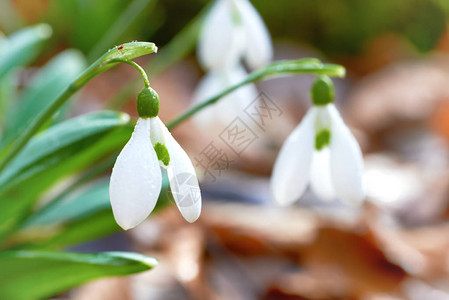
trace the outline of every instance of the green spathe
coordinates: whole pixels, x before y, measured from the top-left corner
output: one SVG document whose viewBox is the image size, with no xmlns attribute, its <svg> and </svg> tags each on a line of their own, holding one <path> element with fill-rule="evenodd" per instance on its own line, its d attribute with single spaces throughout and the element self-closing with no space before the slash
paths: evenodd
<svg viewBox="0 0 449 300">
<path fill-rule="evenodd" d="M 333 102 L 333 100 L 335 95 L 335 91 L 334 87 L 333 82 L 328 76 L 319 76 L 315 81 L 313 84 L 311 91 L 311 98 L 314 105 L 320 105 L 318 106 L 326 105 Z"/>
<path fill-rule="evenodd" d="M 157 93 L 150 87 L 146 87 L 138 94 L 137 99 L 137 109 L 138 113 L 141 118 L 152 118 L 157 116 L 159 111 L 159 97 Z"/>
</svg>

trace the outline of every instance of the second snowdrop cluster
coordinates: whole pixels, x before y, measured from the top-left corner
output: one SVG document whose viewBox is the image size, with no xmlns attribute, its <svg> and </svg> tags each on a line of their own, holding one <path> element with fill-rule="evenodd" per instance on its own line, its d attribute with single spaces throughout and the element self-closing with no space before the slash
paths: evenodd
<svg viewBox="0 0 449 300">
<path fill-rule="evenodd" d="M 198 44 L 198 60 L 207 73 L 198 86 L 193 97 L 194 104 L 200 103 L 246 78 L 247 73 L 241 62 L 244 61 L 250 69 L 261 67 L 268 63 L 272 57 L 272 45 L 269 33 L 261 17 L 248 0 L 216 0 L 204 22 Z M 217 104 L 209 107 L 195 117 L 198 125 L 209 128 L 216 126 L 220 129 L 226 126 L 250 103 L 257 98 L 257 90 L 253 84 L 248 84 L 226 96 Z"/>
</svg>

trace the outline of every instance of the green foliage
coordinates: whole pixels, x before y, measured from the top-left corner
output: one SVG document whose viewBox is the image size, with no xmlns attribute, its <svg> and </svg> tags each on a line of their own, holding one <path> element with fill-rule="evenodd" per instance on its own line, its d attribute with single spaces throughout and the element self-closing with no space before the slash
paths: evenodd
<svg viewBox="0 0 449 300">
<path fill-rule="evenodd" d="M 102 113 L 89 114 L 57 124 L 31 140 L 25 148 L 0 175 L 0 237 L 15 227 L 28 213 L 41 194 L 52 185 L 69 175 L 80 171 L 99 159 L 120 149 L 126 142 L 130 135 L 130 127 L 126 127 L 128 119 L 121 114 L 113 112 L 100 112 Z M 10 199 L 21 199 L 21 201 L 14 201 Z"/>
<path fill-rule="evenodd" d="M 94 77 L 122 62 L 129 63 L 132 59 L 158 51 L 154 43 L 138 42 L 125 43 L 114 47 L 86 68 L 86 60 L 79 50 L 67 50 L 55 55 L 53 59 L 43 58 L 36 66 L 30 79 L 22 86 L 18 85 L 20 72 L 36 58 L 52 31 L 48 25 L 38 25 L 23 29 L 0 41 L 0 49 L 4 55 L 0 56 L 0 98 L 2 134 L 0 141 L 0 250 L 0 282 L 0 299 L 36 299 L 49 296 L 95 278 L 133 273 L 149 269 L 154 265 L 154 261 L 146 257 L 127 253 L 82 254 L 63 252 L 49 252 L 108 235 L 119 229 L 113 217 L 109 201 L 109 179 L 99 176 L 106 170 L 110 170 L 117 155 L 132 135 L 133 125 L 126 114 L 109 111 L 96 112 L 68 119 L 68 100 Z M 346 70 L 341 66 L 323 63 L 315 58 L 274 62 L 252 73 L 244 80 L 189 111 L 170 125 L 174 126 L 203 108 L 216 102 L 228 93 L 246 84 L 274 77 L 308 73 L 317 75 L 344 76 Z M 50 1 L 50 8 L 58 7 L 64 10 L 68 19 L 77 19 L 71 25 L 83 20 L 83 28 L 71 28 L 71 33 L 80 31 L 74 43 L 85 46 L 98 38 L 112 20 L 112 10 L 123 9 L 123 2 L 109 3 L 102 7 L 101 14 L 97 10 L 99 1 Z M 193 51 L 201 24 L 208 7 L 179 35 L 167 45 L 167 53 L 153 63 L 156 74 Z M 170 202 L 169 184 L 165 175 L 157 208 L 162 207 Z M 155 148 L 159 158 L 167 165 L 169 161 L 167 149 L 158 143 Z M 119 37 L 112 34 L 99 44 L 109 43 Z M 134 5 L 148 4 L 149 0 L 135 0 Z M 82 36 L 81 32 L 90 32 L 88 36 Z M 79 46 L 85 51 L 92 49 Z M 65 185 L 60 193 L 53 195 Z"/>
<path fill-rule="evenodd" d="M 0 41 L 0 51 L 1 55 L 0 64 L 0 79 L 9 71 L 14 68 L 26 65 L 34 59 L 39 53 L 42 47 L 42 43 L 50 37 L 52 32 L 51 28 L 46 24 L 41 24 L 23 29 Z"/>
<path fill-rule="evenodd" d="M 90 253 L 53 252 L 47 251 L 6 251 L 0 254 L 0 280 L 2 283 L 0 290 L 0 299 L 17 300 L 22 300 L 39 299 L 50 296 L 90 280 L 107 276 L 116 276 L 130 274 L 148 270 L 157 265 L 157 261 L 153 258 L 138 254 L 117 252 Z"/>
<path fill-rule="evenodd" d="M 86 65 L 84 57 L 77 50 L 66 50 L 58 55 L 39 70 L 27 87 L 23 91 L 20 96 L 15 102 L 10 112 L 6 117 L 5 128 L 3 134 L 3 142 L 8 142 L 24 129 L 29 122 L 43 109 L 51 105 L 70 83 L 85 69 Z"/>
<path fill-rule="evenodd" d="M 0 50 L 5 54 L 0 57 L 0 102 L 2 109 L 0 116 L 2 127 L 0 158 L 3 169 L 0 173 L 0 249 L 7 250 L 0 253 L 0 299 L 37 299 L 55 294 L 89 280 L 106 276 L 125 275 L 149 269 L 156 264 L 152 258 L 129 253 L 82 254 L 63 252 L 37 252 L 30 249 L 56 249 L 104 236 L 118 230 L 110 208 L 107 182 L 103 181 L 79 197 L 74 197 L 72 188 L 55 198 L 42 202 L 46 194 L 62 182 L 84 175 L 79 185 L 84 187 L 84 178 L 94 178 L 98 171 L 107 163 L 109 169 L 118 152 L 130 138 L 133 127 L 126 114 L 108 111 L 86 114 L 66 121 L 67 100 L 80 88 L 95 76 L 112 67 L 122 60 L 127 60 L 156 51 L 154 44 L 138 42 L 128 43 L 110 50 L 87 69 L 84 56 L 76 50 L 67 50 L 59 54 L 34 73 L 28 84 L 19 90 L 17 82 L 20 69 L 25 68 L 38 54 L 51 31 L 48 25 L 39 25 L 23 29 L 0 42 Z M 11 251 L 12 248 L 28 249 L 28 251 Z"/>
</svg>

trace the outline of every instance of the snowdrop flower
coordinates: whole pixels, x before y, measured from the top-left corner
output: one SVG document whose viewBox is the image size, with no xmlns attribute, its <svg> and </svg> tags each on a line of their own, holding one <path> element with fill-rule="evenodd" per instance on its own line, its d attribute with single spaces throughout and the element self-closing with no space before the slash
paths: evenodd
<svg viewBox="0 0 449 300">
<path fill-rule="evenodd" d="M 222 70 L 228 67 L 238 64 L 240 59 L 244 58 L 250 68 L 254 69 L 263 66 L 271 60 L 273 50 L 269 33 L 262 19 L 258 13 L 248 0 L 216 0 L 204 22 L 199 41 L 198 48 L 198 57 L 203 67 L 207 70 Z"/>
<path fill-rule="evenodd" d="M 183 217 L 189 222 L 193 222 L 199 217 L 201 209 L 201 196 L 194 168 L 188 156 L 171 135 L 166 127 L 158 117 L 159 105 L 159 98 L 155 91 L 150 88 L 145 88 L 137 97 L 137 106 L 139 117 L 132 136 L 119 155 L 115 163 L 110 180 L 110 199 L 115 219 L 120 226 L 126 230 L 134 227 L 143 221 L 151 212 L 154 208 L 160 193 L 162 182 L 161 168 L 166 169 L 168 174 L 170 185 L 174 199 Z"/>
<path fill-rule="evenodd" d="M 322 76 L 317 79 L 312 88 L 311 96 L 313 101 L 313 105 L 306 114 L 302 121 L 286 140 L 275 163 L 271 180 L 271 187 L 275 200 L 282 205 L 289 205 L 301 197 L 310 181 L 311 188 L 317 195 L 325 199 L 330 199 L 337 197 L 345 202 L 356 203 L 362 201 L 365 196 L 362 183 L 363 165 L 363 158 L 359 145 L 349 129 L 344 123 L 333 102 L 334 93 L 332 81 L 328 77 Z"/>
<path fill-rule="evenodd" d="M 244 80 L 248 75 L 241 63 L 242 58 L 246 61 L 247 65 L 252 69 L 260 67 L 268 63 L 271 59 L 273 53 L 271 39 L 261 17 L 248 0 L 216 0 L 204 22 L 198 45 L 198 57 L 201 64 L 208 72 L 197 87 L 193 97 L 193 104 L 201 103 L 229 87 Z M 226 96 L 220 102 L 193 117 L 199 128 L 205 128 L 213 132 L 219 132 L 233 121 L 239 112 L 243 111 L 249 104 L 257 98 L 258 93 L 254 84 L 247 84 Z"/>
</svg>

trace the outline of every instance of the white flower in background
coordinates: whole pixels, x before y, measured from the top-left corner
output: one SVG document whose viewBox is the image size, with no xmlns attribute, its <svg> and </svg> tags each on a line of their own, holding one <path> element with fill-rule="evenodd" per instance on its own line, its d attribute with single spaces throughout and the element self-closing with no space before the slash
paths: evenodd
<svg viewBox="0 0 449 300">
<path fill-rule="evenodd" d="M 342 119 L 334 104 L 332 103 L 334 94 L 332 81 L 327 77 L 320 77 L 315 83 L 312 89 L 312 97 L 314 105 L 310 108 L 302 121 L 290 135 L 283 145 L 275 163 L 271 180 L 271 188 L 276 201 L 282 205 L 288 205 L 299 199 L 304 192 L 309 182 L 313 191 L 319 196 L 325 199 L 330 199 L 337 197 L 346 202 L 357 203 L 363 200 L 365 196 L 362 182 L 363 168 L 363 159 L 361 150 L 356 140 Z"/>
<path fill-rule="evenodd" d="M 167 170 L 171 189 L 175 201 L 183 217 L 189 222 L 193 222 L 198 219 L 201 211 L 201 196 L 194 168 L 186 153 L 171 135 L 167 128 L 157 116 L 159 108 L 159 102 L 157 94 L 151 88 L 146 88 L 139 94 L 137 104 L 140 118 L 138 120 L 131 138 L 120 153 L 115 163 L 110 180 L 110 199 L 115 219 L 120 226 L 126 230 L 134 227 L 143 221 L 151 213 L 155 206 L 161 190 L 162 180 L 161 167 Z"/>
<path fill-rule="evenodd" d="M 257 98 L 258 93 L 254 84 L 247 84 L 224 97 L 216 103 L 205 108 L 202 112 L 195 115 L 194 120 L 199 125 L 206 126 L 209 131 L 216 132 L 220 132 L 235 119 L 239 112 L 243 112 L 248 105 Z M 231 86 L 240 82 L 246 78 L 247 74 L 243 67 L 238 66 L 228 72 L 216 72 L 212 71 L 206 74 L 199 84 L 193 96 L 193 105 L 199 104 L 223 91 L 227 87 Z"/>
<path fill-rule="evenodd" d="M 216 0 L 204 22 L 200 36 L 198 47 L 198 56 L 201 64 L 207 70 L 222 70 L 236 65 L 240 63 L 240 59 L 243 58 L 251 69 L 260 67 L 268 63 L 271 59 L 273 53 L 271 39 L 268 31 L 262 19 L 258 13 L 248 0 Z"/>
<path fill-rule="evenodd" d="M 193 104 L 201 103 L 229 87 L 240 82 L 248 76 L 241 63 L 242 58 L 252 70 L 266 64 L 271 60 L 273 52 L 270 35 L 259 14 L 248 0 L 217 0 L 214 4 L 204 22 L 198 45 L 198 58 L 204 69 L 208 72 L 197 87 L 193 97 Z M 218 129 L 228 125 L 240 112 L 256 99 L 258 94 L 255 85 L 247 84 L 228 95 L 217 104 L 196 115 L 194 119 L 201 127 L 211 130 Z"/>
</svg>

